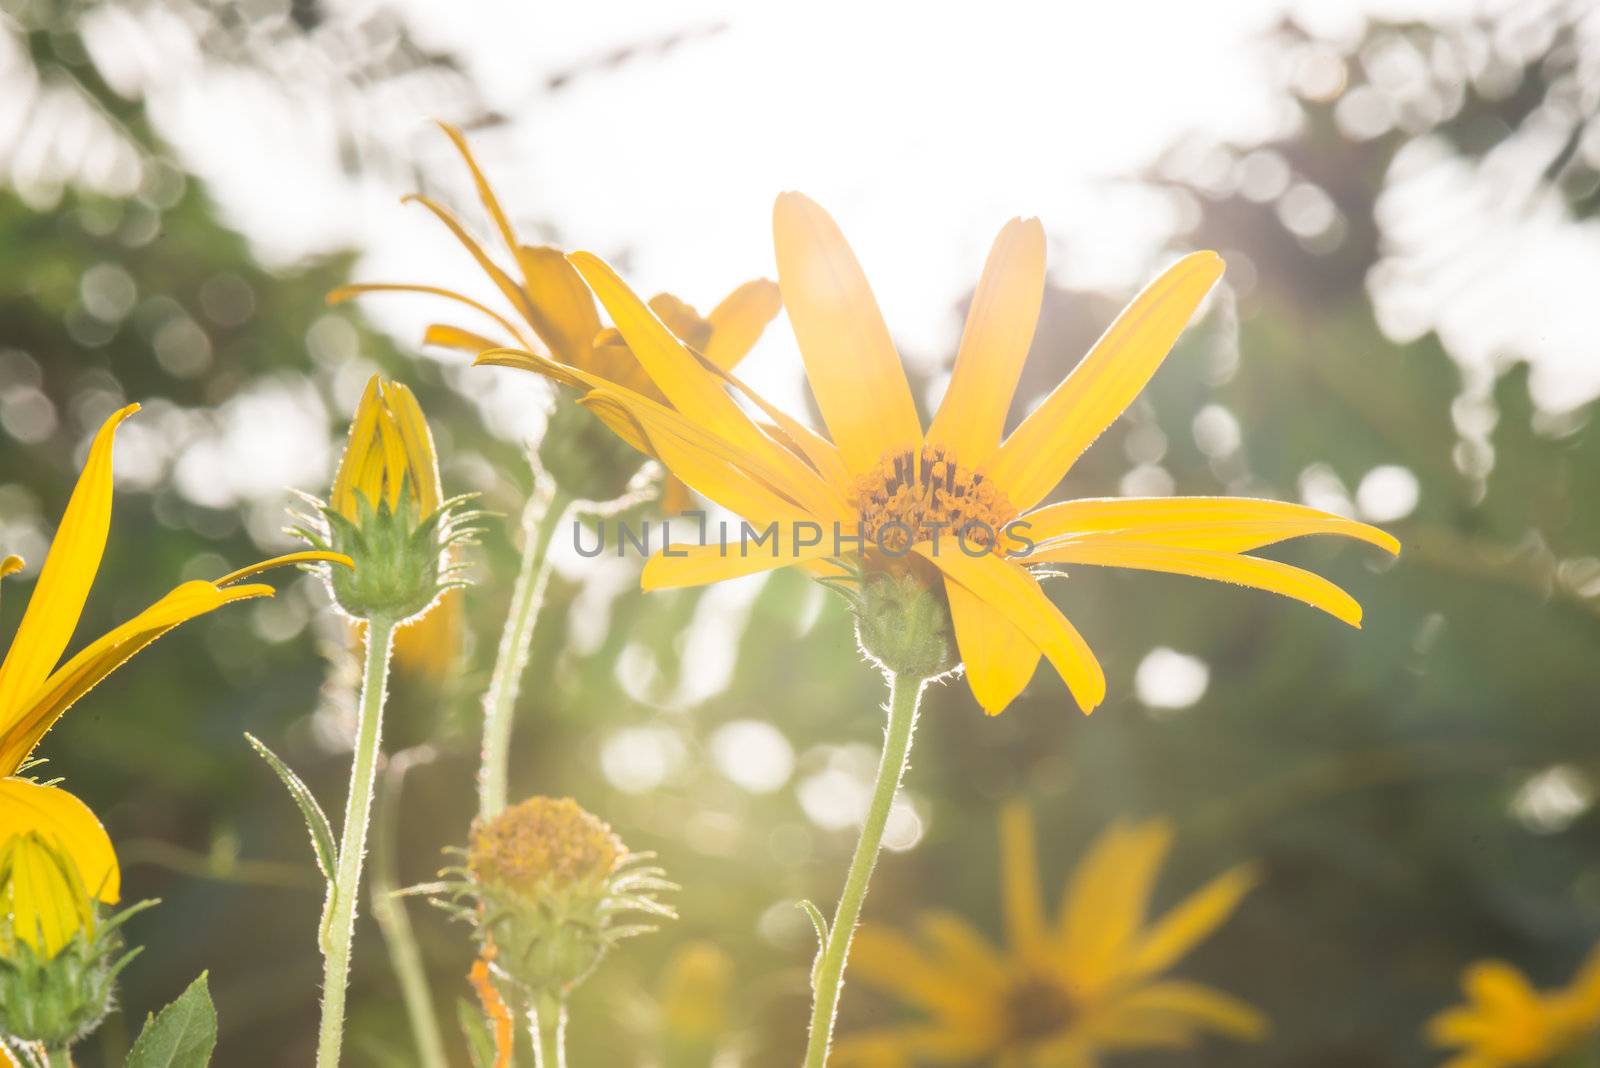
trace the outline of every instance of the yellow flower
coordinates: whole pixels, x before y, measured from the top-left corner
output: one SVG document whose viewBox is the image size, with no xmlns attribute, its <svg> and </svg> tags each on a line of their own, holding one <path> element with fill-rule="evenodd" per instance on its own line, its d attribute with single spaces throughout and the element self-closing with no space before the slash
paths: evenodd
<svg viewBox="0 0 1600 1068">
<path fill-rule="evenodd" d="M 214 581 L 193 580 L 183 583 L 149 607 L 58 664 L 77 625 L 101 559 L 109 531 L 112 497 L 112 449 L 116 427 L 139 408 L 131 404 L 112 415 L 99 430 L 51 545 L 26 610 L 0 668 L 0 846 L 19 836 L 35 834 L 71 859 L 84 886 L 103 903 L 115 904 L 120 894 L 120 873 L 109 837 L 90 809 L 63 788 L 38 784 L 20 775 L 41 738 L 69 707 L 129 658 L 182 622 L 235 602 L 274 594 L 272 586 L 237 583 L 262 571 L 282 564 L 332 560 L 348 564 L 348 558 L 325 552 L 304 552 L 273 558 Z M 12 908 L 62 916 L 62 929 L 76 930 L 73 911 L 54 895 L 60 881 L 42 878 L 12 888 Z M 18 572 L 24 563 L 12 555 L 0 563 L 0 577 Z"/>
<path fill-rule="evenodd" d="M 686 347 L 601 259 L 584 251 L 570 256 L 671 406 L 524 351 L 483 354 L 478 361 L 521 367 L 562 380 L 575 378 L 590 391 L 582 400 L 625 440 L 656 455 L 688 485 L 764 530 L 776 523 L 776 545 L 744 551 L 715 544 L 656 554 L 644 567 L 645 588 L 693 586 L 795 563 L 826 577 L 856 570 L 829 563 L 845 555 L 835 532 L 867 532 L 866 572 L 912 573 L 946 592 L 954 634 L 972 691 L 988 714 L 1000 713 L 1028 683 L 1042 654 L 1052 662 L 1086 713 L 1105 696 L 1105 676 L 1085 640 L 1044 592 L 1030 566 L 1076 564 L 1169 572 L 1235 583 L 1297 598 L 1358 627 L 1361 608 L 1347 593 L 1314 573 L 1247 553 L 1299 535 L 1337 533 L 1398 553 L 1398 541 L 1370 526 L 1293 503 L 1231 498 L 1129 498 L 1077 500 L 1039 506 L 1077 458 L 1139 394 L 1224 268 L 1215 252 L 1184 256 L 1136 297 L 1065 380 L 1003 439 L 1005 420 L 1034 331 L 1045 283 L 1045 238 L 1038 220 L 1012 220 L 1000 231 L 976 290 L 944 402 L 924 433 L 902 366 L 864 275 L 834 221 L 800 193 L 778 198 L 774 221 L 780 288 L 830 440 L 771 406 L 724 370 Z M 730 386 L 763 413 L 759 423 L 729 394 Z"/>
<path fill-rule="evenodd" d="M 14 956 L 15 944 L 8 944 L 10 939 L 20 940 L 45 959 L 56 957 L 81 929 L 92 938 L 95 928 L 95 897 L 83 884 L 72 858 L 52 845 L 36 831 L 9 837 L 0 848 L 0 916 L 8 921 L 0 932 L 0 959 Z"/>
<path fill-rule="evenodd" d="M 471 173 L 478 196 L 513 267 L 505 270 L 447 207 L 424 195 L 408 197 L 433 213 L 465 248 L 511 308 L 509 316 L 468 295 L 442 287 L 410 283 L 368 283 L 341 287 L 328 294 L 330 304 L 373 292 L 408 292 L 440 297 L 464 307 L 500 333 L 498 338 L 459 325 L 439 323 L 428 326 L 423 342 L 475 354 L 510 346 L 530 350 L 541 346 L 555 364 L 647 395 L 658 401 L 666 402 L 617 330 L 603 330 L 591 292 L 559 248 L 524 244 L 459 130 L 449 124 L 441 123 Z M 781 306 L 777 286 L 765 278 L 742 283 L 705 316 L 669 293 L 657 294 L 649 304 L 678 337 L 723 369 L 732 369 L 746 356 Z M 681 485 L 667 487 L 668 503 L 683 504 Z M 579 376 L 560 377 L 569 386 L 584 388 Z"/>
<path fill-rule="evenodd" d="M 1511 1068 L 1546 1065 L 1565 1054 L 1577 1051 L 1600 1034 L 1600 946 L 1595 947 L 1568 987 L 1543 993 L 1535 989 L 1518 969 L 1504 962 L 1492 960 L 1476 962 L 1464 971 L 1461 982 L 1468 1002 L 1437 1014 L 1427 1025 L 1427 1035 L 1435 1046 L 1458 1050 L 1444 1068 Z"/>
<path fill-rule="evenodd" d="M 835 1064 L 895 1068 L 917 1062 L 993 1064 L 998 1068 L 1092 1068 L 1104 1052 L 1150 1047 L 1187 1048 L 1204 1032 L 1254 1040 L 1266 1033 L 1266 1021 L 1250 1006 L 1209 986 L 1160 976 L 1223 923 L 1257 880 L 1248 864 L 1224 873 L 1151 924 L 1145 914 L 1158 870 L 1171 844 L 1172 827 L 1164 821 L 1114 825 L 1097 840 L 1071 877 L 1058 917 L 1048 919 L 1040 892 L 1031 817 L 1025 807 L 1014 803 L 1001 814 L 1003 909 L 1009 946 L 997 949 L 964 920 L 944 912 L 924 913 L 919 920 L 920 941 L 872 924 L 858 932 L 851 957 L 851 976 L 923 1012 L 926 1021 L 848 1035 L 836 1045 Z"/>
<path fill-rule="evenodd" d="M 419 516 L 426 517 L 437 511 L 443 502 L 437 459 L 430 431 L 413 393 L 403 384 L 382 382 L 376 374 L 369 381 L 359 403 L 330 496 L 329 506 L 353 523 L 361 519 L 360 499 L 364 498 L 368 508 L 398 511 L 406 488 Z"/>
</svg>

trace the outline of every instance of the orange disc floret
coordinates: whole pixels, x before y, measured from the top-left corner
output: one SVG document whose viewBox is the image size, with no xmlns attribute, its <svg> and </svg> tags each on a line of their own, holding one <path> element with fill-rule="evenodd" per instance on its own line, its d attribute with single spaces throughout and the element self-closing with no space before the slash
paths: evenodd
<svg viewBox="0 0 1600 1068">
<path fill-rule="evenodd" d="M 969 545 L 983 545 L 999 553 L 1005 528 L 1018 514 L 1004 492 L 981 472 L 961 465 L 952 452 L 937 446 L 925 446 L 917 452 L 905 451 L 886 454 L 872 471 L 855 479 L 852 496 L 868 541 L 896 555 L 905 553 L 912 544 L 942 535 L 963 537 Z"/>
</svg>

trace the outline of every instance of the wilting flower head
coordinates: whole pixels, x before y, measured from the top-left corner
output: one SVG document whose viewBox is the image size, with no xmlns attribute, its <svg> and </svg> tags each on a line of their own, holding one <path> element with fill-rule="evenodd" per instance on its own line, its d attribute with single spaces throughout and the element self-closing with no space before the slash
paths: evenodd
<svg viewBox="0 0 1600 1068">
<path fill-rule="evenodd" d="M 654 898 L 657 892 L 674 889 L 658 868 L 641 866 L 648 856 L 630 853 L 610 827 L 569 798 L 534 797 L 512 806 L 491 819 L 473 824 L 465 865 L 446 886 L 453 892 L 452 911 L 475 924 L 485 960 L 526 995 L 564 994 L 584 979 L 616 941 L 654 929 L 647 925 L 618 923 L 629 912 L 671 918 L 674 912 Z"/>
<path fill-rule="evenodd" d="M 589 289 L 559 249 L 523 243 L 459 129 L 440 123 L 469 168 L 480 200 L 511 265 L 503 267 L 445 206 L 422 194 L 408 198 L 425 207 L 449 229 L 500 293 L 509 315 L 467 294 L 431 285 L 414 283 L 359 284 L 339 288 L 328 295 L 332 304 L 371 292 L 410 292 L 444 298 L 469 311 L 481 324 L 469 328 L 441 322 L 427 327 L 424 342 L 477 355 L 492 350 L 538 350 L 567 371 L 562 383 L 584 392 L 594 383 L 614 383 L 664 401 L 624 337 L 616 329 L 604 330 Z M 659 294 L 649 303 L 678 336 L 722 368 L 731 369 L 749 352 L 780 306 L 776 284 L 762 278 L 740 285 L 705 316 L 671 294 Z M 567 404 L 558 404 L 540 447 L 540 460 L 563 488 L 579 498 L 608 499 L 617 495 L 640 464 L 639 456 L 615 448 L 615 438 L 596 431 L 593 418 Z M 665 502 L 669 508 L 682 506 L 682 484 L 668 484 Z"/>
<path fill-rule="evenodd" d="M 329 500 L 315 503 L 325 522 L 307 521 L 295 531 L 313 545 L 347 554 L 355 563 L 353 570 L 332 572 L 329 582 L 337 604 L 354 619 L 381 616 L 394 623 L 415 620 L 428 611 L 446 590 L 461 585 L 451 560 L 451 548 L 476 532 L 466 524 L 479 513 L 465 511 L 468 496 L 443 500 L 437 459 L 431 433 L 412 392 L 400 383 L 384 383 L 375 375 L 369 382 L 359 403 Z"/>
<path fill-rule="evenodd" d="M 1427 1036 L 1435 1046 L 1456 1051 L 1444 1068 L 1533 1068 L 1551 1064 L 1561 1057 L 1600 1045 L 1600 947 L 1595 948 L 1568 986 L 1550 991 L 1537 991 L 1520 971 L 1506 962 L 1490 960 L 1474 963 L 1462 974 L 1462 987 L 1468 1002 L 1439 1013 L 1427 1024 Z"/>
<path fill-rule="evenodd" d="M 962 918 L 939 911 L 922 915 L 916 938 L 869 924 L 858 933 L 851 956 L 851 978 L 897 998 L 926 1017 L 924 1021 L 843 1036 L 830 1063 L 867 1068 L 897 1068 L 922 1061 L 1001 1064 L 1023 1068 L 1094 1068 L 1101 1052 L 1139 1048 L 1187 1048 L 1206 1032 L 1253 1040 L 1266 1032 L 1266 1022 L 1253 1008 L 1223 992 L 1191 981 L 1163 978 L 1163 974 L 1223 923 L 1256 881 L 1250 866 L 1239 866 L 1223 874 L 1152 922 L 1145 916 L 1159 869 L 1172 841 L 1172 826 L 1162 821 L 1114 825 L 1094 843 L 1073 874 L 1057 917 L 1047 917 L 1039 886 L 1031 817 L 1025 808 L 1014 804 L 1001 815 L 1002 897 L 1009 945 L 1000 950 Z"/>
<path fill-rule="evenodd" d="M 116 976 L 134 954 L 124 953 L 120 925 L 140 905 L 109 918 L 102 918 L 96 893 L 84 884 L 71 854 L 35 831 L 9 836 L 0 847 L 0 1035 L 53 1047 L 68 1045 L 94 1029 L 110 1008 Z"/>
<path fill-rule="evenodd" d="M 234 602 L 273 595 L 272 586 L 241 581 L 269 568 L 285 564 L 335 561 L 348 566 L 348 557 L 324 551 L 298 553 L 267 560 L 214 581 L 186 581 L 124 623 L 83 647 L 63 663 L 57 664 L 75 630 L 102 557 L 109 530 L 112 501 L 112 450 L 116 428 L 139 408 L 132 404 L 109 417 L 94 439 L 10 647 L 0 665 L 0 845 L 33 832 L 71 860 L 81 884 L 103 904 L 116 904 L 120 894 L 119 868 L 109 837 L 90 809 L 63 788 L 36 783 L 22 775 L 36 746 L 63 713 L 121 664 L 180 623 Z M 24 565 L 19 557 L 0 559 L 0 578 L 17 573 Z"/>
<path fill-rule="evenodd" d="M 1103 700 L 1105 677 L 1087 642 L 1043 590 L 1034 566 L 1055 574 L 1061 564 L 1134 568 L 1220 580 L 1290 596 L 1358 626 L 1362 610 L 1348 594 L 1315 574 L 1249 552 L 1292 538 L 1319 533 L 1353 537 L 1397 553 L 1396 539 L 1373 527 L 1297 504 L 1225 498 L 1120 498 L 1040 504 L 1079 456 L 1139 394 L 1220 274 L 1223 261 L 1212 251 L 1189 254 L 1165 271 L 1135 299 L 1058 387 L 1006 436 L 1005 420 L 1033 335 L 1045 283 L 1045 237 L 1038 220 L 1011 220 L 997 238 L 974 296 L 945 399 L 925 431 L 901 364 L 862 270 L 831 217 L 803 195 L 788 192 L 776 201 L 774 227 L 780 288 L 829 437 L 783 413 L 688 345 L 598 257 L 582 251 L 570 257 L 666 400 L 595 380 L 530 352 L 490 354 L 480 360 L 521 366 L 589 388 L 582 401 L 623 439 L 656 456 L 691 487 L 740 516 L 768 540 L 663 549 L 644 567 L 645 588 L 692 586 L 793 564 L 848 591 L 856 607 L 864 649 L 897 672 L 937 672 L 952 658 L 932 655 L 954 643 L 974 694 L 987 713 L 1000 713 L 1028 683 L 1042 655 L 1052 662 L 1085 712 Z M 936 627 L 902 647 L 907 630 L 898 614 L 908 605 Z M 905 594 L 907 576 L 929 592 L 937 613 Z M 734 394 L 760 410 L 762 420 L 751 418 Z"/>
</svg>

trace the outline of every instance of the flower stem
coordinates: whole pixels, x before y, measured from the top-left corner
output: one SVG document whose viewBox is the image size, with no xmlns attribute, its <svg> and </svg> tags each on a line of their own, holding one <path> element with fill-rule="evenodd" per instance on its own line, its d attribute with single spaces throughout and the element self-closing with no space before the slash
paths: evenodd
<svg viewBox="0 0 1600 1068">
<path fill-rule="evenodd" d="M 346 997 L 357 903 L 380 745 L 382 717 L 395 622 L 378 616 L 368 620 L 364 679 L 358 706 L 357 739 L 334 880 L 330 888 L 323 927 L 324 974 L 322 1007 L 317 1062 L 318 1068 L 334 1068 L 338 1064 L 343 1034 Z"/>
<path fill-rule="evenodd" d="M 804 1068 L 823 1068 L 828 1055 L 847 956 L 879 850 L 891 806 L 907 765 L 924 679 L 891 674 L 887 729 L 870 804 L 825 945 L 820 949 L 813 975 L 814 1001 Z"/>
<path fill-rule="evenodd" d="M 542 994 L 537 997 L 534 1007 L 528 1012 L 535 1053 L 535 1068 L 566 1068 L 564 1045 L 567 1020 L 567 1006 L 564 998 L 548 994 Z"/>
<path fill-rule="evenodd" d="M 415 763 L 429 759 L 425 747 L 417 747 L 395 755 L 389 761 L 380 782 L 373 832 L 374 836 L 370 890 L 372 910 L 386 944 L 405 1007 L 422 1068 L 449 1068 L 447 1057 L 423 960 L 404 901 L 396 895 L 398 876 L 395 850 L 399 818 L 399 802 L 406 772 Z"/>
<path fill-rule="evenodd" d="M 485 721 L 479 784 L 479 818 L 489 819 L 503 811 L 507 806 L 509 753 L 515 708 L 532 641 L 534 627 L 549 577 L 549 551 L 555 534 L 571 510 L 572 497 L 543 476 L 536 476 L 534 487 L 524 511 L 522 523 L 524 543 L 519 570 L 512 589 L 511 602 L 484 702 Z"/>
</svg>

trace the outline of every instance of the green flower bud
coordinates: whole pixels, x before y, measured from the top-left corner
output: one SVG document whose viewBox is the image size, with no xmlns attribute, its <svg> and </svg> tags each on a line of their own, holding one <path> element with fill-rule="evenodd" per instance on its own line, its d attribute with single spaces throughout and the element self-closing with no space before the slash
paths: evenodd
<svg viewBox="0 0 1600 1068">
<path fill-rule="evenodd" d="M 859 589 L 853 597 L 858 642 L 863 652 L 886 670 L 901 676 L 924 679 L 940 676 L 954 669 L 960 663 L 948 605 L 942 583 L 928 583 L 912 572 L 871 571 L 862 576 Z"/>
<path fill-rule="evenodd" d="M 525 997 L 563 996 L 589 975 L 616 941 L 655 929 L 648 925 L 617 922 L 629 912 L 672 919 L 674 912 L 655 898 L 657 892 L 674 889 L 658 868 L 639 866 L 648 857 L 630 852 L 606 824 L 568 798 L 533 797 L 489 820 L 474 823 L 462 877 L 452 884 L 459 914 L 475 923 L 484 958 Z"/>
<path fill-rule="evenodd" d="M 103 919 L 94 893 L 85 889 L 73 858 L 35 831 L 12 836 L 0 850 L 0 1034 L 25 1043 L 40 1043 L 49 1048 L 66 1048 L 96 1029 L 112 1005 L 116 976 L 138 951 L 124 952 L 121 922 L 153 902 L 145 902 Z"/>
<path fill-rule="evenodd" d="M 559 488 L 572 498 L 591 501 L 610 501 L 622 496 L 647 459 L 616 435 L 592 413 L 564 393 L 554 400 L 546 430 L 538 447 L 538 462 Z"/>
</svg>

